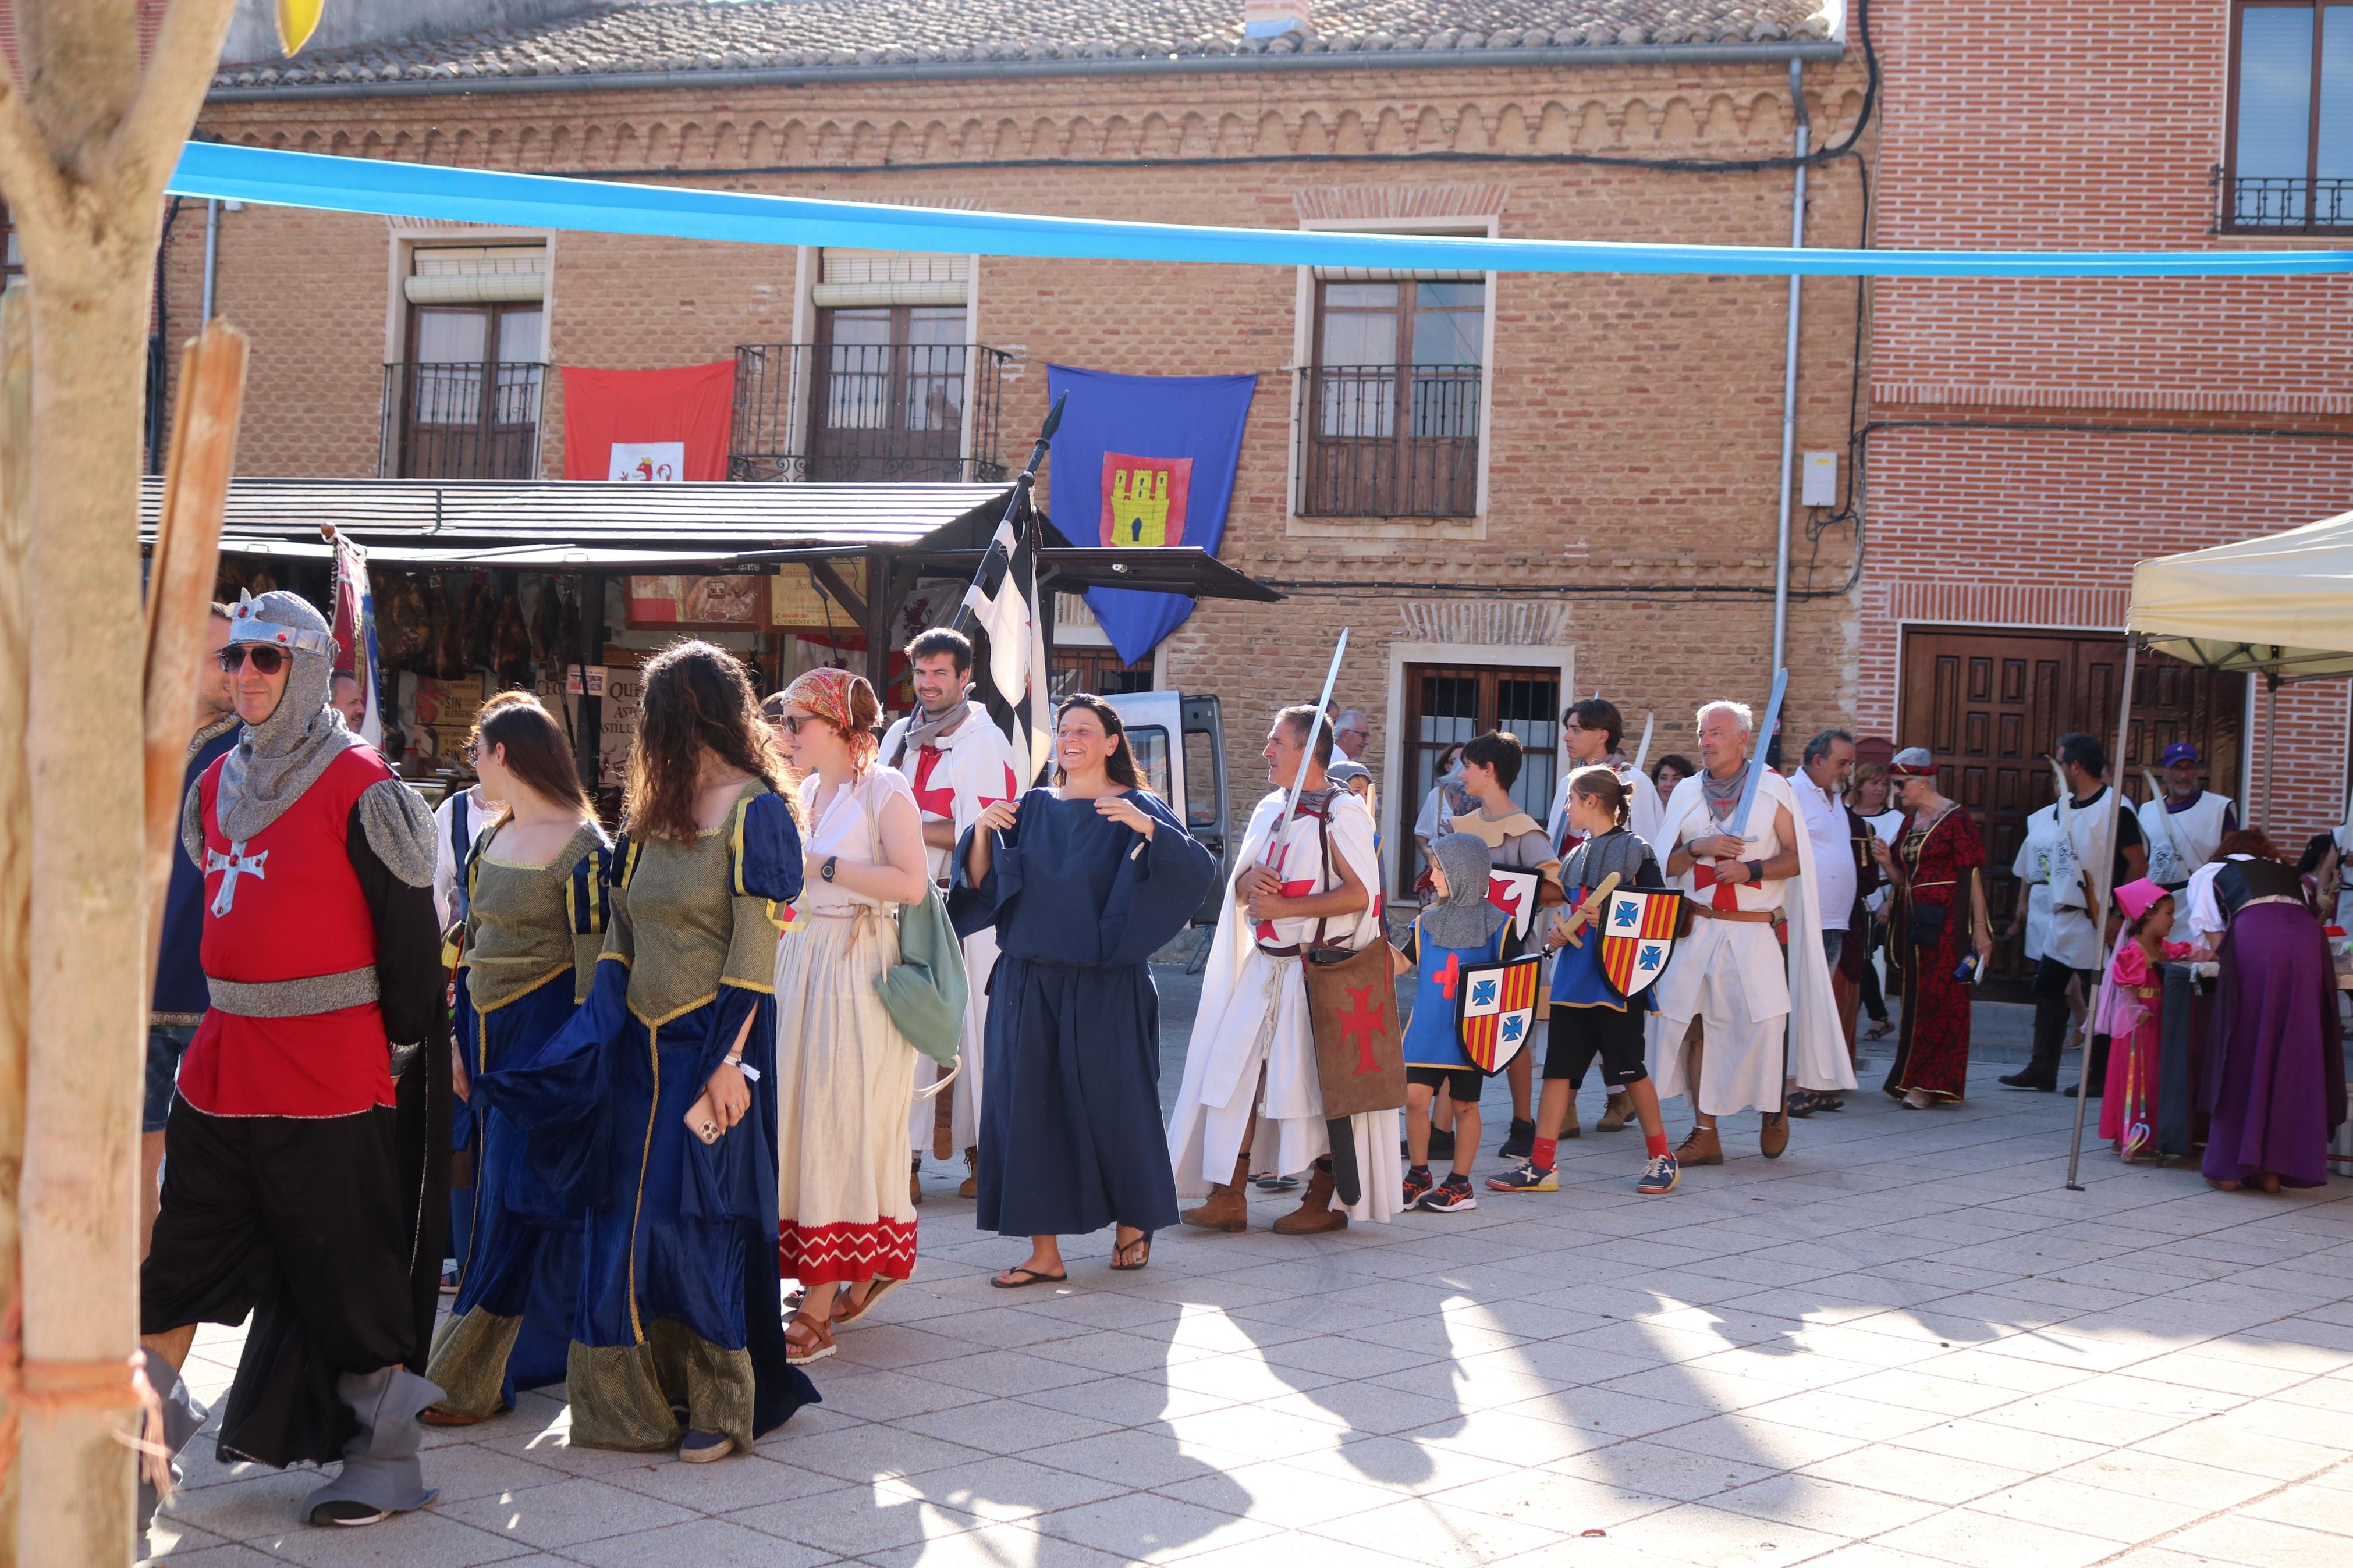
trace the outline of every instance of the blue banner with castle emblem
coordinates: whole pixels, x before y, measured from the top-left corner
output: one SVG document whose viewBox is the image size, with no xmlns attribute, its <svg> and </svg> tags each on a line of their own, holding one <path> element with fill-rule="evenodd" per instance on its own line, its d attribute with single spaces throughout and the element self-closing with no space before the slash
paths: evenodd
<svg viewBox="0 0 2353 1568">
<path fill-rule="evenodd" d="M 1047 511 L 1074 545 L 1132 548 L 1185 545 L 1217 552 L 1225 526 L 1256 375 L 1176 377 L 1130 375 L 1049 364 L 1048 400 L 1070 396 L 1049 465 Z M 1177 595 L 1099 588 L 1088 590 L 1086 601 L 1124 663 L 1142 659 L 1192 614 L 1193 601 Z"/>
</svg>

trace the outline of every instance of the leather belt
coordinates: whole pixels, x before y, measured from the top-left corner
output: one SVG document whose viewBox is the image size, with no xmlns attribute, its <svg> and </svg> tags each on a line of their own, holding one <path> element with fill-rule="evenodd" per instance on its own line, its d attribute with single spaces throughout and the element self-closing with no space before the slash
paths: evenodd
<svg viewBox="0 0 2353 1568">
<path fill-rule="evenodd" d="M 1695 917 L 1736 923 L 1775 923 L 1778 911 L 1767 910 L 1743 910 L 1726 911 L 1715 910 L 1711 906 L 1686 899 Z"/>
<path fill-rule="evenodd" d="M 2304 900 L 2287 895 L 2267 895 L 2252 899 L 2239 907 L 2242 910 L 2266 904 L 2286 904 L 2304 908 Z"/>
<path fill-rule="evenodd" d="M 209 975 L 206 976 L 212 1007 L 224 1014 L 259 1018 L 292 1017 L 324 1014 L 379 1001 L 380 994 L 377 971 L 371 965 L 336 973 L 273 982 L 237 982 Z"/>
</svg>

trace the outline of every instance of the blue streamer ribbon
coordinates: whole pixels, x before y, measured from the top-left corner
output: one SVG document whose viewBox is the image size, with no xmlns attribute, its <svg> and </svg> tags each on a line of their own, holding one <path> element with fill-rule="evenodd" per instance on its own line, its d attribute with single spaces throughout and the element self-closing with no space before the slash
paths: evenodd
<svg viewBox="0 0 2353 1568">
<path fill-rule="evenodd" d="M 2263 276 L 2353 273 L 2353 249 L 2269 251 L 2225 248 L 2154 252 L 1859 250 L 1415 236 L 1239 228 L 916 208 L 348 158 L 218 143 L 189 142 L 168 190 L 180 196 L 505 226 L 633 234 L 756 244 L 1050 258 L 1397 269 L 1565 273 L 2032 278 L 2113 278 Z"/>
</svg>

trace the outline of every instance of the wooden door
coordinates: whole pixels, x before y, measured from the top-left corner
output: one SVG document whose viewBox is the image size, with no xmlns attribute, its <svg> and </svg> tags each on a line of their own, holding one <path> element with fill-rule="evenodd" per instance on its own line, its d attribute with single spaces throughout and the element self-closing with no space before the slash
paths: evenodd
<svg viewBox="0 0 2353 1568">
<path fill-rule="evenodd" d="M 1394 858 L 1398 895 L 1409 895 L 1421 865 L 1411 834 L 1421 805 L 1435 781 L 1436 761 L 1448 746 L 1497 729 L 1511 731 L 1523 744 L 1523 770 L 1511 793 L 1515 804 L 1540 820 L 1550 805 L 1557 776 L 1561 696 L 1556 670 L 1512 667 L 1409 665 L 1405 669 L 1406 710 L 1400 757 L 1404 788 L 1392 791 L 1384 810 L 1394 825 L 1398 850 Z"/>
<path fill-rule="evenodd" d="M 2050 757 L 2061 734 L 2083 730 L 2114 747 L 2124 656 L 2122 637 L 2106 634 L 1911 627 L 1905 637 L 1898 745 L 1925 746 L 1936 753 L 1940 768 L 1939 789 L 1975 815 L 1988 851 L 1988 905 L 1999 927 L 2011 920 L 2021 889 L 2010 871 L 2029 815 L 2052 801 L 2057 789 Z M 2136 666 L 2134 714 L 2121 776 L 2128 801 L 2146 799 L 2142 771 L 2154 768 L 2164 746 L 2183 739 L 2196 743 L 2205 763 L 2210 788 L 2236 797 L 2245 698 L 2243 678 L 2217 676 L 2173 659 L 2144 655 Z M 2021 973 L 2022 940 L 2012 938 L 1997 950 L 2000 972 Z"/>
</svg>

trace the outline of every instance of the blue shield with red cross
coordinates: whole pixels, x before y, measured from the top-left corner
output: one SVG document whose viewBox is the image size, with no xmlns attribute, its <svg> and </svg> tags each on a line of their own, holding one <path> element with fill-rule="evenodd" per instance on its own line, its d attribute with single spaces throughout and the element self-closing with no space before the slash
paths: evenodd
<svg viewBox="0 0 2353 1568">
<path fill-rule="evenodd" d="M 1603 913 L 1600 954 L 1603 972 L 1611 985 L 1630 1000 L 1653 984 L 1664 971 L 1674 949 L 1680 892 L 1614 891 Z"/>
<path fill-rule="evenodd" d="M 1535 954 L 1497 963 L 1463 965 L 1456 990 L 1457 1021 L 1462 1046 L 1473 1064 L 1489 1076 L 1500 1071 L 1525 1047 L 1533 1029 L 1541 982 L 1543 957 Z"/>
</svg>

